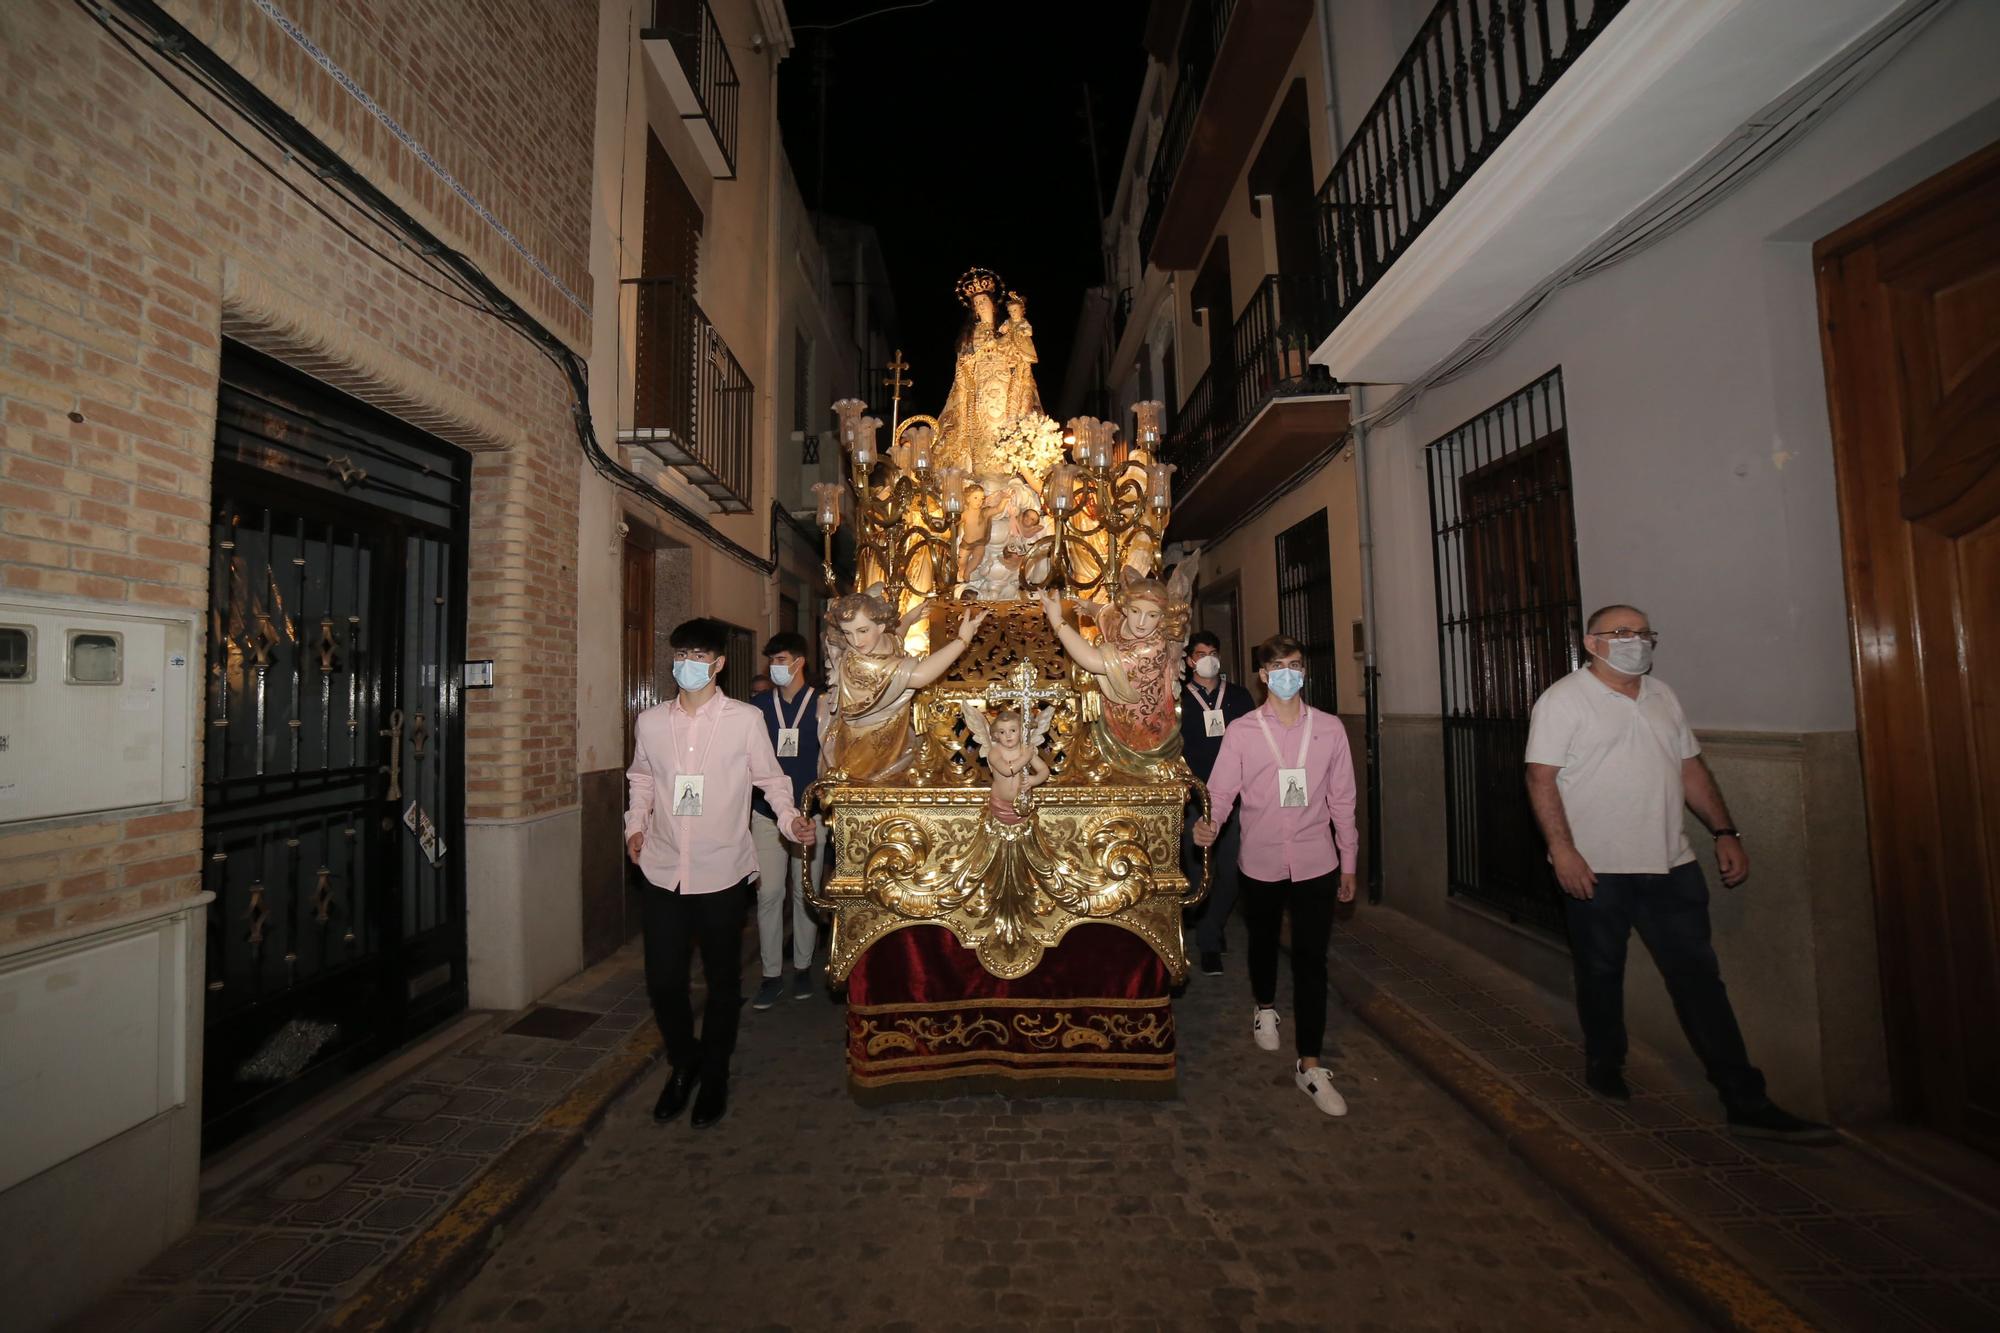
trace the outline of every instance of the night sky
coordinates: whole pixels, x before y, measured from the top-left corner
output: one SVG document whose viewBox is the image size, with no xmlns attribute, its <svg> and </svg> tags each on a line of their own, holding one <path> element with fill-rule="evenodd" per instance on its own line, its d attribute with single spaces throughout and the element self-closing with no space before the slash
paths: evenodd
<svg viewBox="0 0 2000 1333">
<path fill-rule="evenodd" d="M 1037 378 L 1047 407 L 1060 389 L 1083 291 L 1104 280 L 1084 115 L 1086 88 L 1096 113 L 1099 182 L 1108 208 L 1144 72 L 1143 31 L 1147 0 L 1017 0 L 1010 4 L 944 0 L 861 19 L 829 31 L 815 27 L 887 8 L 898 0 L 788 0 L 797 46 L 781 67 L 781 114 L 786 148 L 809 208 L 820 202 L 819 73 L 825 69 L 825 212 L 876 226 L 895 287 L 902 338 L 915 380 L 906 411 L 937 413 L 949 387 L 952 345 L 963 317 L 951 285 L 967 266 L 989 266 L 1027 297 L 1040 359 Z M 863 397 L 886 414 L 887 390 L 870 386 Z"/>
</svg>

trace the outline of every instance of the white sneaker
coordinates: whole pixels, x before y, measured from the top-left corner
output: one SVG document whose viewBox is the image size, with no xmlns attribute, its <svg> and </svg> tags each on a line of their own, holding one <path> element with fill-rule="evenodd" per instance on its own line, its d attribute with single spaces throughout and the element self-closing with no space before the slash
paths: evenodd
<svg viewBox="0 0 2000 1333">
<path fill-rule="evenodd" d="M 1339 1092 L 1335 1088 L 1330 1073 L 1323 1066 L 1306 1069 L 1301 1066 L 1295 1066 L 1295 1082 L 1302 1091 L 1306 1092 L 1318 1109 L 1329 1116 L 1339 1117 L 1347 1115 L 1347 1105 Z"/>
<path fill-rule="evenodd" d="M 1260 1006 L 1254 1010 L 1253 1025 L 1253 1036 L 1257 1046 L 1265 1051 L 1275 1051 L 1279 1049 L 1279 1015 L 1275 1009 Z"/>
</svg>

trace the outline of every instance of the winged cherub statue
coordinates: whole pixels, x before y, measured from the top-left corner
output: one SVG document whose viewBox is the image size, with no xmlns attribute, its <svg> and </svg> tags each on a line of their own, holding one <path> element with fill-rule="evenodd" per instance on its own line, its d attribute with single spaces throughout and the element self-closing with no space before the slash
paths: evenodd
<svg viewBox="0 0 2000 1333">
<path fill-rule="evenodd" d="M 1031 726 L 1020 711 L 1009 708 L 996 713 L 989 720 L 984 709 L 970 700 L 961 702 L 960 711 L 975 744 L 991 773 L 989 808 L 995 818 L 1010 825 L 1020 820 L 1019 800 L 1050 777 L 1050 768 L 1039 752 L 1055 715 L 1052 706 L 1030 711 Z"/>
<path fill-rule="evenodd" d="M 1166 582 L 1150 578 L 1129 579 L 1109 604 L 1081 603 L 1078 610 L 1095 616 L 1100 634 L 1094 644 L 1064 620 L 1062 598 L 1051 590 L 1042 594 L 1043 609 L 1072 661 L 1098 678 L 1104 706 L 1095 731 L 1100 750 L 1114 767 L 1135 777 L 1164 777 L 1159 767 L 1180 757 L 1180 734 L 1175 706 L 1182 676 L 1195 561 L 1179 563 Z"/>
</svg>

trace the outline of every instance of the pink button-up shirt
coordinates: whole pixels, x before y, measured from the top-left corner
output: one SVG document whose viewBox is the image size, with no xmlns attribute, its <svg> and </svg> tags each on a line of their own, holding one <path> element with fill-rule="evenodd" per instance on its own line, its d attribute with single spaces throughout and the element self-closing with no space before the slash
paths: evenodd
<svg viewBox="0 0 2000 1333">
<path fill-rule="evenodd" d="M 1307 879 L 1357 865 L 1356 784 L 1345 728 L 1336 716 L 1302 705 L 1298 720 L 1286 727 L 1268 703 L 1227 725 L 1208 784 L 1212 820 L 1220 827 L 1241 797 L 1243 822 L 1239 842 L 1239 868 L 1248 877 L 1268 881 Z M 1278 769 L 1302 766 L 1306 770 L 1309 797 L 1304 807 L 1279 805 Z M 1297 763 L 1307 716 L 1314 727 L 1303 765 Z M 1283 761 L 1280 765 L 1258 722 L 1261 715 Z"/>
<path fill-rule="evenodd" d="M 635 757 L 628 773 L 629 802 L 624 825 L 626 838 L 642 830 L 645 836 L 638 864 L 648 881 L 659 888 L 691 894 L 719 892 L 756 873 L 758 865 L 748 821 L 752 785 L 760 789 L 776 814 L 780 828 L 789 828 L 797 815 L 791 783 L 779 766 L 761 713 L 753 706 L 716 693 L 690 716 L 677 698 L 641 712 L 635 723 Z M 676 775 L 697 773 L 704 777 L 701 815 L 674 815 L 669 808 Z"/>
</svg>

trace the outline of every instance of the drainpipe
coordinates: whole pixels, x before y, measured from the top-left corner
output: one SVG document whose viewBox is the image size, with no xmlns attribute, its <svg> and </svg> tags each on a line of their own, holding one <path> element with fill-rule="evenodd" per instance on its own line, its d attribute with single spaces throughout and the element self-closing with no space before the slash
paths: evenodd
<svg viewBox="0 0 2000 1333">
<path fill-rule="evenodd" d="M 1380 903 L 1383 885 L 1382 810 L 1379 679 L 1376 650 L 1376 592 L 1374 572 L 1374 546 L 1365 389 L 1360 385 L 1350 385 L 1350 436 L 1354 452 L 1357 499 L 1357 539 L 1362 586 L 1364 654 L 1364 746 L 1366 754 L 1365 815 L 1368 847 L 1367 894 L 1370 903 Z M 1338 103 L 1333 46 L 1333 0 L 1316 0 L 1316 23 L 1320 34 L 1319 53 L 1322 74 L 1323 106 L 1331 157 L 1336 161 L 1345 144 Z"/>
</svg>

